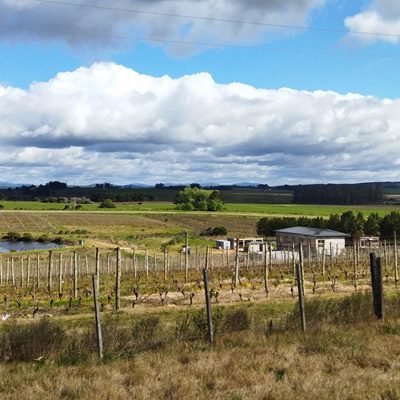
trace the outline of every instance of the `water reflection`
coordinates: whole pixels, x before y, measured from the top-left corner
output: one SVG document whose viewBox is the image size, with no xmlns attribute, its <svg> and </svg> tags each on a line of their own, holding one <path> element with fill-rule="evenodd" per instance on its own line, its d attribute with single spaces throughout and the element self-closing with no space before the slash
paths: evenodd
<svg viewBox="0 0 400 400">
<path fill-rule="evenodd" d="M 42 250 L 51 249 L 60 247 L 62 246 L 55 243 L 49 242 L 51 243 L 45 242 L 34 242 L 36 241 L 28 242 L 20 241 L 14 242 L 4 241 L 0 241 L 0 253 L 8 252 L 13 251 L 21 251 Z"/>
</svg>

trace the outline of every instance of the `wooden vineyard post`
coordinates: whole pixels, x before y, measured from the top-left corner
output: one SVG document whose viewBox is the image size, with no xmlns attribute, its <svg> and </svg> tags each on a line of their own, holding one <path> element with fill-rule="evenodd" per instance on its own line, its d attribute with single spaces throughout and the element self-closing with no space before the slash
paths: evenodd
<svg viewBox="0 0 400 400">
<path fill-rule="evenodd" d="M 264 252 L 264 285 L 266 297 L 268 297 L 269 293 L 269 274 L 268 257 L 267 248 L 267 244 L 265 241 Z"/>
<path fill-rule="evenodd" d="M 184 282 L 187 283 L 188 281 L 188 273 L 189 261 L 188 259 L 189 247 L 188 232 L 186 232 L 185 249 L 185 275 Z"/>
<path fill-rule="evenodd" d="M 15 279 L 14 262 L 14 258 L 11 258 L 11 270 L 12 286 L 15 287 L 16 285 Z"/>
<path fill-rule="evenodd" d="M 133 263 L 134 279 L 138 278 L 137 277 L 137 271 L 136 256 L 136 252 L 134 248 L 133 251 Z"/>
<path fill-rule="evenodd" d="M 306 331 L 305 307 L 304 300 L 303 284 L 302 279 L 302 273 L 300 264 L 296 264 L 296 274 L 298 290 L 299 304 L 299 311 L 300 315 L 301 327 L 304 334 Z"/>
<path fill-rule="evenodd" d="M 236 289 L 239 283 L 239 238 L 237 238 L 236 240 L 236 244 L 235 261 L 235 273 L 234 282 L 234 286 Z"/>
<path fill-rule="evenodd" d="M 146 248 L 145 255 L 145 266 L 146 278 L 148 281 L 149 277 L 149 262 L 148 251 Z"/>
<path fill-rule="evenodd" d="M 116 263 L 116 275 L 115 294 L 115 308 L 117 312 L 120 308 L 120 293 L 121 273 L 121 252 L 120 247 L 116 248 L 116 258 L 117 256 Z"/>
<path fill-rule="evenodd" d="M 103 357 L 103 348 L 102 331 L 101 327 L 100 314 L 98 296 L 99 298 L 98 288 L 99 286 L 98 277 L 95 273 L 95 275 L 93 275 L 93 285 L 94 301 L 95 313 L 96 327 L 96 331 L 97 345 L 99 358 L 102 359 Z"/>
<path fill-rule="evenodd" d="M 305 292 L 304 275 L 304 262 L 303 247 L 301 243 L 299 243 L 299 262 L 301 273 L 301 277 L 302 289 L 303 295 Z"/>
<path fill-rule="evenodd" d="M 296 268 L 295 251 L 295 244 L 293 240 L 292 242 L 292 251 L 291 249 L 292 256 L 292 260 L 293 274 L 294 280 L 296 277 Z"/>
<path fill-rule="evenodd" d="M 74 251 L 73 256 L 73 296 L 75 300 L 78 296 L 78 262 L 77 253 L 78 252 Z"/>
<path fill-rule="evenodd" d="M 23 287 L 24 285 L 24 261 L 23 257 L 20 257 L 20 287 Z"/>
<path fill-rule="evenodd" d="M 163 256 L 163 264 L 164 278 L 164 282 L 168 281 L 167 280 L 167 251 L 166 247 L 164 247 Z M 185 281 L 186 283 L 186 279 L 185 277 Z"/>
<path fill-rule="evenodd" d="M 30 282 L 31 266 L 31 257 L 32 256 L 28 255 L 27 260 L 27 278 L 26 283 L 27 281 L 27 286 L 29 286 Z"/>
<path fill-rule="evenodd" d="M 38 252 L 37 256 L 36 269 L 36 290 L 39 289 L 40 285 L 40 256 Z"/>
<path fill-rule="evenodd" d="M 4 259 L 0 258 L 0 286 L 3 286 L 3 260 Z"/>
<path fill-rule="evenodd" d="M 326 269 L 326 265 L 325 248 L 325 243 L 322 249 L 322 276 L 325 277 Z"/>
<path fill-rule="evenodd" d="M 59 255 L 59 261 L 58 280 L 58 292 L 60 297 L 62 296 L 63 290 L 63 255 L 61 252 Z"/>
<path fill-rule="evenodd" d="M 394 261 L 395 279 L 395 287 L 398 288 L 399 275 L 398 270 L 398 262 L 397 243 L 397 234 L 395 230 L 394 233 Z"/>
<path fill-rule="evenodd" d="M 373 295 L 373 302 L 374 312 L 376 316 L 379 320 L 384 320 L 384 312 L 383 305 L 384 301 L 383 284 L 383 279 L 382 268 L 381 257 L 376 258 L 375 253 L 370 253 L 370 260 L 371 280 Z"/>
<path fill-rule="evenodd" d="M 208 333 L 208 339 L 210 344 L 213 344 L 214 340 L 213 324 L 212 317 L 212 312 L 211 308 L 210 295 L 208 287 L 208 275 L 207 266 L 206 266 L 203 271 L 204 287 L 205 292 L 206 308 L 207 317 Z"/>
<path fill-rule="evenodd" d="M 51 293 L 52 289 L 52 269 L 53 261 L 52 256 L 53 254 L 51 250 L 49 252 L 48 268 L 47 281 L 47 289 L 49 294 Z"/>
<path fill-rule="evenodd" d="M 97 288 L 97 292 L 99 295 L 100 289 L 100 257 L 99 248 L 96 248 L 95 253 L 95 272 Z"/>
</svg>

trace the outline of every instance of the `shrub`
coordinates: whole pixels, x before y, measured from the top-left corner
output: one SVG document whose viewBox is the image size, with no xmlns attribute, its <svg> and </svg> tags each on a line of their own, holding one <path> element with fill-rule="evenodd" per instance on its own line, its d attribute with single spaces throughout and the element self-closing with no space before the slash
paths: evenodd
<svg viewBox="0 0 400 400">
<path fill-rule="evenodd" d="M 8 232 L 3 238 L 9 241 L 19 241 L 21 236 L 20 235 L 19 233 L 13 232 Z"/>
<path fill-rule="evenodd" d="M 100 203 L 99 208 L 114 208 L 116 207 L 114 203 L 113 203 L 111 199 L 106 199 L 104 200 Z"/>
<path fill-rule="evenodd" d="M 2 352 L 1 356 L 4 361 L 31 361 L 43 358 L 47 359 L 56 357 L 60 353 L 65 337 L 64 331 L 58 323 L 51 321 L 46 317 L 37 322 L 29 324 L 20 324 L 14 323 L 6 324 L 0 339 L 0 347 Z"/>
<path fill-rule="evenodd" d="M 24 233 L 20 238 L 21 241 L 30 242 L 34 240 L 34 238 L 32 234 L 30 233 Z"/>
</svg>

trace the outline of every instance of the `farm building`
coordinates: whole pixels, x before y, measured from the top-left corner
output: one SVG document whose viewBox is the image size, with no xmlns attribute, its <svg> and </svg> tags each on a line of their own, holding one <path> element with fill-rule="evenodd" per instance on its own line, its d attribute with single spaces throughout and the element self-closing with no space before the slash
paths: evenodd
<svg viewBox="0 0 400 400">
<path fill-rule="evenodd" d="M 240 252 L 241 251 L 252 253 L 259 253 L 263 252 L 266 245 L 266 244 L 263 238 L 259 238 L 250 237 L 246 238 L 227 238 L 230 243 L 230 248 L 232 249 L 236 249 L 237 244 Z"/>
<path fill-rule="evenodd" d="M 380 238 L 377 236 L 361 236 L 360 238 L 354 239 L 350 237 L 346 241 L 346 246 L 352 246 L 357 245 L 361 248 L 368 249 L 374 249 L 379 248 L 380 244 Z"/>
<path fill-rule="evenodd" d="M 294 245 L 296 250 L 299 244 L 303 244 L 303 250 L 306 257 L 310 252 L 311 257 L 324 252 L 327 255 L 335 256 L 341 253 L 345 248 L 345 240 L 348 236 L 347 234 L 333 230 L 309 227 L 301 227 L 294 227 L 277 230 L 276 234 L 277 250 L 284 250 L 289 251 L 293 250 Z"/>
<path fill-rule="evenodd" d="M 228 240 L 216 240 L 216 244 L 215 245 L 217 249 L 219 249 L 226 250 L 231 248 L 231 242 Z"/>
</svg>

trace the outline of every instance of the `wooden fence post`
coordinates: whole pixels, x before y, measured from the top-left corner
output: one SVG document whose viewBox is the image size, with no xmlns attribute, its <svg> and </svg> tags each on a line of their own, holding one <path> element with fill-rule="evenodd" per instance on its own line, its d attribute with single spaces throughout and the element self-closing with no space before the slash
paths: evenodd
<svg viewBox="0 0 400 400">
<path fill-rule="evenodd" d="M 95 272 L 97 287 L 97 292 L 99 295 L 100 289 L 100 257 L 99 248 L 96 248 L 95 253 Z"/>
<path fill-rule="evenodd" d="M 120 308 L 120 292 L 121 272 L 121 252 L 120 247 L 116 248 L 116 274 L 115 295 L 115 309 L 118 311 Z"/>
<path fill-rule="evenodd" d="M 53 260 L 52 256 L 53 254 L 51 250 L 49 252 L 48 269 L 47 283 L 47 287 L 49 294 L 51 293 L 52 289 L 52 272 Z"/>
<path fill-rule="evenodd" d="M 78 292 L 78 260 L 77 253 L 78 252 L 74 251 L 73 256 L 73 296 L 75 299 L 79 296 L 77 296 Z"/>
<path fill-rule="evenodd" d="M 383 285 L 383 281 L 382 266 L 381 257 L 376 258 L 375 253 L 370 253 L 370 260 L 371 282 L 373 294 L 373 302 L 374 312 L 376 316 L 379 320 L 384 320 L 384 311 L 383 306 L 384 300 Z"/>
<path fill-rule="evenodd" d="M 185 275 L 184 282 L 187 283 L 188 281 L 188 275 L 189 261 L 188 257 L 189 249 L 189 245 L 188 232 L 186 232 L 185 250 Z"/>
<path fill-rule="evenodd" d="M 266 297 L 268 297 L 269 293 L 269 272 L 267 247 L 267 243 L 265 241 L 264 250 L 264 285 Z"/>
<path fill-rule="evenodd" d="M 236 240 L 236 244 L 235 261 L 235 275 L 234 282 L 234 286 L 236 289 L 239 283 L 239 238 L 237 238 Z"/>
<path fill-rule="evenodd" d="M 98 293 L 99 282 L 98 281 L 98 277 L 95 273 L 95 275 L 93 275 L 93 283 L 94 303 L 95 309 L 96 329 L 97 345 L 99 358 L 102 359 L 103 357 L 103 348 L 102 331 L 101 327 L 100 314 L 98 298 L 99 294 Z"/>
<path fill-rule="evenodd" d="M 58 291 L 60 298 L 63 292 L 63 255 L 64 254 L 60 253 L 59 258 L 59 262 L 58 281 Z"/>
<path fill-rule="evenodd" d="M 208 335 L 209 343 L 213 345 L 214 339 L 213 325 L 212 316 L 212 312 L 211 308 L 210 295 L 208 287 L 208 274 L 207 267 L 203 269 L 204 288 L 205 292 L 206 308 L 207 317 L 208 331 Z"/>
<path fill-rule="evenodd" d="M 302 279 L 302 275 L 301 266 L 298 264 L 296 264 L 296 276 L 298 289 L 299 305 L 300 318 L 301 322 L 301 327 L 304 334 L 306 331 L 305 307 L 304 302 L 304 296 Z"/>
</svg>

